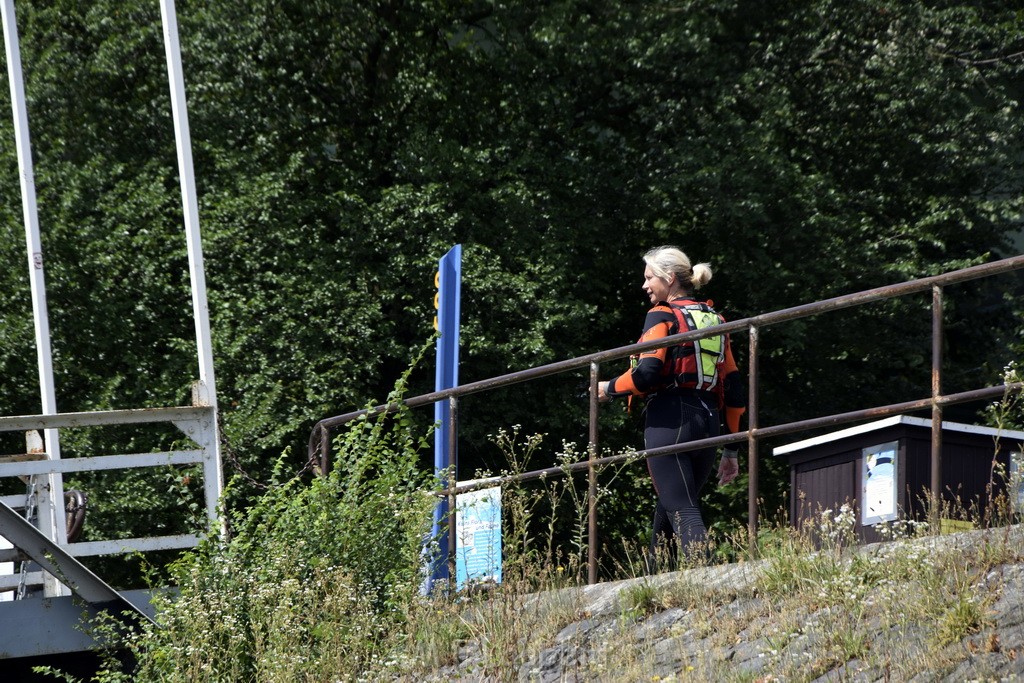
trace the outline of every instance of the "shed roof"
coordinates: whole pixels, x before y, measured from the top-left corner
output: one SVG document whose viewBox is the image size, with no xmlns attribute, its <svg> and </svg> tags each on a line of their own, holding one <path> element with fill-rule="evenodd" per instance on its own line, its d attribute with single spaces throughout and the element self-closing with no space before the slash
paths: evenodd
<svg viewBox="0 0 1024 683">
<path fill-rule="evenodd" d="M 773 455 L 781 455 L 798 451 L 823 444 L 901 424 L 924 427 L 930 429 L 932 425 L 932 419 L 899 415 L 829 433 L 777 447 L 773 449 Z M 943 430 L 961 432 L 1002 438 L 1019 441 L 1024 441 L 1024 431 L 1001 429 L 953 422 L 943 421 L 942 426 Z"/>
</svg>

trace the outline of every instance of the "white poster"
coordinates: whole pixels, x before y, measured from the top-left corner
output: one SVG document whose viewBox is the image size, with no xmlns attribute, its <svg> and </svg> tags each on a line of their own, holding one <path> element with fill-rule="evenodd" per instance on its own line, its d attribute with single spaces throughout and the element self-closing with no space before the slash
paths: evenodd
<svg viewBox="0 0 1024 683">
<path fill-rule="evenodd" d="M 863 466 L 861 506 L 861 523 L 866 526 L 897 519 L 897 442 L 890 442 L 863 449 Z"/>
<path fill-rule="evenodd" d="M 456 502 L 456 586 L 461 589 L 468 583 L 500 583 L 502 578 L 501 494 L 500 486 L 458 494 Z"/>
</svg>

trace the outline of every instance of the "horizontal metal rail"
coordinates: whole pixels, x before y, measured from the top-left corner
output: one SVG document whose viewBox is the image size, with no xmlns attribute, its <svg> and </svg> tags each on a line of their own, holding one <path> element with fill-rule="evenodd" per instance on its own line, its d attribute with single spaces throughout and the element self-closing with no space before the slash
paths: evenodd
<svg viewBox="0 0 1024 683">
<path fill-rule="evenodd" d="M 589 457 L 587 461 L 488 480 L 501 483 L 534 479 L 588 469 L 591 473 L 591 496 L 595 468 L 635 458 L 649 457 L 747 440 L 748 445 L 749 503 L 749 534 L 753 551 L 757 532 L 757 502 L 759 481 L 758 444 L 762 438 L 929 408 L 933 409 L 932 492 L 938 496 L 940 462 L 942 408 L 946 405 L 991 399 L 1022 391 L 1020 383 L 944 395 L 941 390 L 942 287 L 1007 273 L 1024 268 L 1024 254 L 951 272 L 831 298 L 670 336 L 654 341 L 632 344 L 507 374 L 405 399 L 401 404 L 383 404 L 323 419 L 314 425 L 308 441 L 309 462 L 318 462 L 325 473 L 329 467 L 331 430 L 361 416 L 395 410 L 401 405 L 414 408 L 446 400 L 453 402 L 464 396 L 590 367 L 591 376 Z M 759 335 L 763 328 L 829 312 L 923 292 L 932 293 L 932 396 L 923 399 L 765 427 L 760 427 L 758 399 Z M 747 431 L 689 443 L 601 458 L 597 458 L 596 419 L 596 373 L 600 363 L 715 335 L 745 331 L 750 334 L 748 420 L 750 426 Z M 596 529 L 596 512 L 591 499 L 590 505 L 588 574 L 592 583 L 596 576 L 596 556 L 594 552 Z M 466 487 L 449 487 L 441 494 L 450 496 L 486 485 L 478 481 Z"/>
<path fill-rule="evenodd" d="M 169 550 L 186 549 L 196 547 L 200 539 L 196 534 L 179 534 L 154 537 L 144 537 L 96 541 L 83 541 L 71 543 L 63 546 L 68 555 L 75 557 L 91 557 L 105 555 L 114 555 Z M 24 554 L 14 548 L 9 549 L 0 549 L 0 562 L 10 562 L 24 559 Z"/>
<path fill-rule="evenodd" d="M 1024 255 L 1018 256 L 926 278 L 877 288 L 724 323 L 715 327 L 683 333 L 648 342 L 632 344 L 507 374 L 413 397 L 403 401 L 403 405 L 412 408 L 433 404 L 453 397 L 457 398 L 587 367 L 593 363 L 624 358 L 628 356 L 722 333 L 741 332 L 864 304 L 930 290 L 935 286 L 954 284 L 1005 273 L 1024 268 Z M 310 432 L 308 455 L 311 460 L 319 457 L 325 431 L 365 415 L 394 410 L 399 406 L 392 404 L 383 404 L 350 412 L 318 421 Z M 926 404 L 906 409 L 911 410 L 930 406 L 932 399 L 926 399 Z M 766 436 L 774 433 L 761 428 L 760 435 Z"/>
<path fill-rule="evenodd" d="M 413 408 L 428 405 L 453 397 L 461 397 L 588 367 L 593 363 L 622 359 L 630 355 L 675 345 L 723 333 L 744 332 L 753 327 L 760 328 L 864 304 L 931 290 L 933 286 L 944 286 L 1005 273 L 1024 268 L 1024 255 L 1018 256 L 926 278 L 881 287 L 733 321 L 727 321 L 718 326 L 678 334 L 652 341 L 627 345 L 566 360 L 555 362 L 409 398 L 402 402 L 406 407 Z M 383 404 L 322 419 L 315 424 L 311 432 L 309 455 L 315 457 L 322 430 L 338 426 L 364 415 L 393 410 L 397 405 Z"/>
<path fill-rule="evenodd" d="M 5 591 L 13 591 L 18 589 L 23 581 L 25 585 L 34 586 L 41 585 L 44 581 L 45 573 L 41 571 L 26 572 L 24 578 L 17 574 L 4 575 L 0 575 L 0 592 Z"/>
<path fill-rule="evenodd" d="M 56 460 L 43 460 L 20 462 L 0 463 L 0 477 L 23 476 L 57 473 L 67 473 L 122 469 L 130 469 L 174 465 L 195 464 L 203 461 L 203 452 L 199 450 L 184 450 L 165 452 L 85 457 Z"/>
<path fill-rule="evenodd" d="M 86 412 L 62 413 L 46 415 L 0 416 L 0 432 L 15 431 L 24 431 L 80 427 L 121 425 L 165 422 L 169 423 L 199 420 L 209 416 L 212 409 L 204 406 L 197 407 L 173 407 Z"/>
</svg>

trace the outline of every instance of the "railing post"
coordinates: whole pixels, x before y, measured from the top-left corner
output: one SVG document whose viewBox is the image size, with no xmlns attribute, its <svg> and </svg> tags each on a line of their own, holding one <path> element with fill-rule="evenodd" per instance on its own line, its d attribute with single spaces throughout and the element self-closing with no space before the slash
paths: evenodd
<svg viewBox="0 0 1024 683">
<path fill-rule="evenodd" d="M 598 363 L 592 362 L 590 366 L 589 418 L 588 471 L 588 585 L 597 583 L 597 556 L 598 535 L 597 512 L 597 471 L 593 463 L 597 456 L 598 444 L 598 384 L 599 368 Z"/>
<path fill-rule="evenodd" d="M 224 488 L 222 452 L 218 426 L 218 407 L 204 261 L 199 220 L 197 192 L 193 165 L 191 141 L 176 12 L 174 0 L 161 0 L 160 5 L 173 127 L 176 144 L 179 180 L 190 277 L 190 283 L 199 377 L 194 386 L 193 406 L 210 406 L 213 438 L 209 454 L 213 460 L 203 469 L 212 479 L 219 500 Z M 221 521 L 222 534 L 226 532 L 227 522 Z"/>
<path fill-rule="evenodd" d="M 320 426 L 320 474 L 325 477 L 329 474 L 330 466 L 331 438 L 331 433 L 329 428 L 325 426 Z"/>
<path fill-rule="evenodd" d="M 758 555 L 757 537 L 758 531 L 758 506 L 759 472 L 758 439 L 756 432 L 758 425 L 758 385 L 759 357 L 758 353 L 759 331 L 755 325 L 750 325 L 749 330 L 749 364 L 748 407 L 748 519 L 749 551 L 752 558 Z"/>
<path fill-rule="evenodd" d="M 49 322 L 48 317 L 43 250 L 40 234 L 27 110 L 16 18 L 13 0 L 5 0 L 0 6 L 10 86 L 15 139 L 20 175 L 23 215 L 26 235 L 27 257 L 35 332 L 38 372 L 42 410 L 44 414 L 57 414 Z M 40 488 L 39 517 L 44 533 L 57 544 L 67 544 L 62 474 L 47 475 L 47 484 Z M 61 456 L 59 433 L 56 429 L 46 429 L 43 435 L 47 460 L 59 460 Z M 45 592 L 48 597 L 70 595 L 70 590 L 53 577 L 47 576 Z"/>
<path fill-rule="evenodd" d="M 450 412 L 448 430 L 449 473 L 448 487 L 449 491 L 448 508 L 448 562 L 449 582 L 453 590 L 457 584 L 456 566 L 457 538 L 457 523 L 456 516 L 457 496 L 455 492 L 458 482 L 458 469 L 457 446 L 456 442 L 458 415 L 458 400 L 457 396 L 450 396 L 449 401 Z"/>
<path fill-rule="evenodd" d="M 931 506 L 930 522 L 932 527 L 932 533 L 939 534 L 941 521 L 942 445 L 942 424 L 943 410 L 939 401 L 942 389 L 941 379 L 943 323 L 943 294 L 941 285 L 934 285 L 932 291 L 932 418 L 931 445 L 931 480 L 930 484 Z"/>
</svg>

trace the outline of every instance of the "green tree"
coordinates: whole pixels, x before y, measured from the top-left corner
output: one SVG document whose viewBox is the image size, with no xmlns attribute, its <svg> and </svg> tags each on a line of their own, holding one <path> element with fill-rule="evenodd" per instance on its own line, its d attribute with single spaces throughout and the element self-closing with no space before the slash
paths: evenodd
<svg viewBox="0 0 1024 683">
<path fill-rule="evenodd" d="M 1012 254 L 1021 215 L 1020 8 L 1002 3 L 738 0 L 609 5 L 566 0 L 529 3 L 428 1 L 179 3 L 178 9 L 206 257 L 217 372 L 226 436 L 243 467 L 262 480 L 285 448 L 297 470 L 313 422 L 383 396 L 431 330 L 436 259 L 455 243 L 464 244 L 462 380 L 466 382 L 633 342 L 647 305 L 639 290 L 640 254 L 657 243 L 675 243 L 716 269 L 707 293 L 731 320 Z M 158 10 L 149 1 L 23 2 L 18 5 L 48 276 L 60 408 L 65 411 L 187 402 L 195 366 L 184 242 Z M 927 395 L 930 387 L 927 300 L 888 303 L 769 329 L 762 336 L 761 423 L 769 424 Z M 587 435 L 580 374 L 466 399 L 460 411 L 463 472 L 503 465 L 484 435 L 508 423 L 549 434 L 548 444 Z M 947 390 L 991 382 L 1020 349 L 1019 279 L 949 290 Z M 1 208 L 0 414 L 37 411 L 21 217 L 12 201 Z M 613 448 L 640 444 L 636 416 L 605 410 L 601 442 Z M 18 196 L 11 123 L 1 118 L 3 196 Z M 745 514 L 742 484 L 714 498 L 716 519 Z M 646 493 L 621 498 L 624 534 L 636 534 Z M 783 464 L 767 459 L 764 495 L 776 502 L 784 492 Z M 412 393 L 431 389 L 430 373 L 422 369 L 410 379 Z M 746 335 L 735 335 L 737 353 L 746 360 Z M 84 452 L 104 444 L 70 444 Z"/>
</svg>

